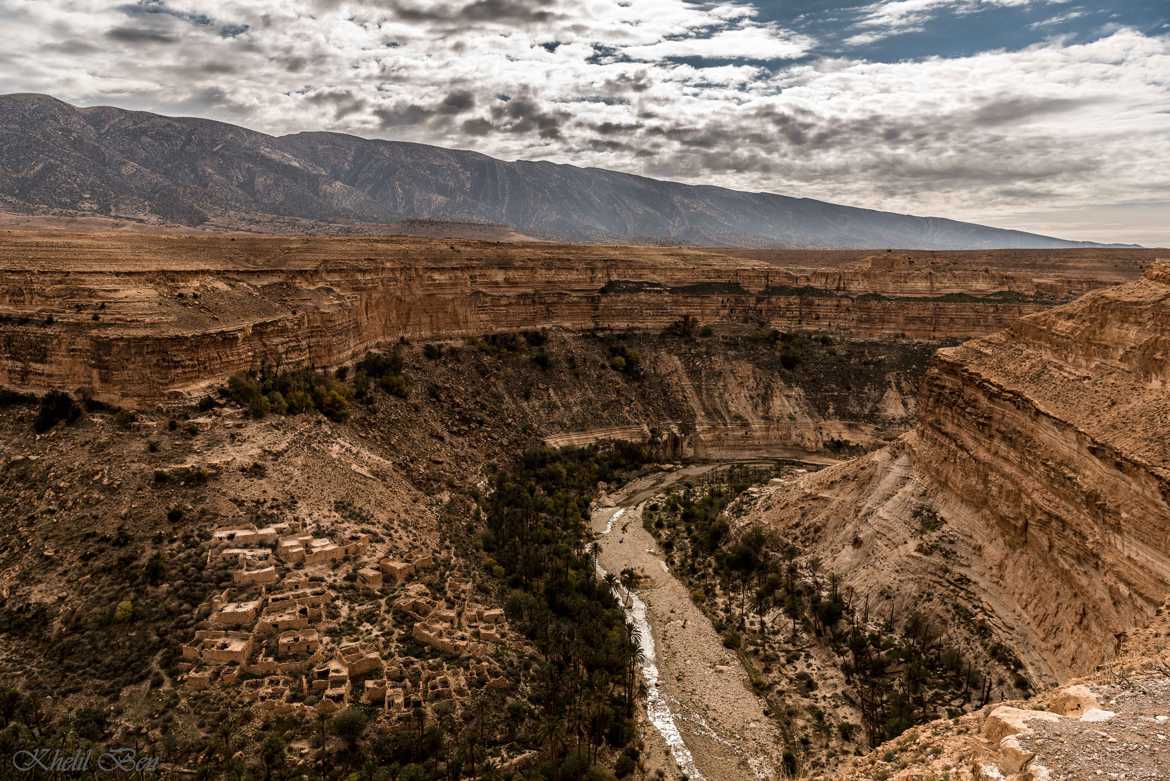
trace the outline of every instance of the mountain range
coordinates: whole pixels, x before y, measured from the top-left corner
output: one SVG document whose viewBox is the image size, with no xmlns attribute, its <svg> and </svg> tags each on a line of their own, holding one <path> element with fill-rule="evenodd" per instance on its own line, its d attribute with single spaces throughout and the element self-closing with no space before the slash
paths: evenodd
<svg viewBox="0 0 1170 781">
<path fill-rule="evenodd" d="M 571 242 L 613 242 L 770 247 L 904 248 L 934 250 L 1100 246 L 933 217 L 919 217 L 844 206 L 810 199 L 678 183 L 600 169 L 535 161 L 503 161 L 479 153 L 404 142 L 367 139 L 333 132 L 303 132 L 278 137 L 217 121 L 166 116 L 111 107 L 79 108 L 42 94 L 0 95 L 0 210 L 24 213 L 84 214 L 223 229 L 386 232 L 390 227 L 420 220 L 505 226 L 531 238 Z"/>
</svg>

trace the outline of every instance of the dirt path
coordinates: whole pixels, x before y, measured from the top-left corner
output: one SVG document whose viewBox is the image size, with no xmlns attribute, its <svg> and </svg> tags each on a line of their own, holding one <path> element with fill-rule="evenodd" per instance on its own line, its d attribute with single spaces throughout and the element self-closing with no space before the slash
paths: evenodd
<svg viewBox="0 0 1170 781">
<path fill-rule="evenodd" d="M 780 765 L 781 740 L 779 731 L 764 711 L 764 704 L 750 689 L 748 677 L 734 654 L 723 647 L 721 639 L 703 613 L 692 603 L 687 588 L 669 572 L 652 536 L 642 528 L 642 504 L 670 483 L 714 469 L 720 465 L 698 465 L 639 479 L 604 499 L 593 513 L 592 524 L 600 545 L 599 566 L 616 575 L 626 568 L 633 568 L 645 578 L 627 601 L 627 613 L 637 624 L 644 620 L 651 631 L 642 672 L 648 691 L 647 715 L 663 739 L 652 747 L 651 756 L 669 750 L 673 760 L 666 765 L 679 777 L 685 776 L 692 781 L 745 781 L 752 778 L 773 779 Z"/>
</svg>

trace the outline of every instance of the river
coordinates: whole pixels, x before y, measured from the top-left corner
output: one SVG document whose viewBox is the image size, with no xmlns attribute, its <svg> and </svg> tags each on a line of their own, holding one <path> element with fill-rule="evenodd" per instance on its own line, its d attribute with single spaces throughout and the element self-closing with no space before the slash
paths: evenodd
<svg viewBox="0 0 1170 781">
<path fill-rule="evenodd" d="M 591 517 L 599 548 L 598 566 L 617 575 L 629 567 L 642 575 L 636 590 L 620 593 L 628 618 L 639 628 L 643 655 L 641 670 L 646 692 L 646 719 L 655 731 L 650 748 L 650 764 L 662 766 L 670 776 L 698 781 L 739 781 L 777 778 L 782 746 L 778 728 L 766 714 L 764 701 L 751 690 L 749 679 L 735 654 L 722 646 L 722 639 L 701 610 L 692 602 L 687 587 L 670 572 L 654 538 L 642 527 L 642 509 L 647 501 L 684 477 L 700 475 L 721 465 L 703 464 L 653 474 L 639 479 L 601 498 Z"/>
</svg>

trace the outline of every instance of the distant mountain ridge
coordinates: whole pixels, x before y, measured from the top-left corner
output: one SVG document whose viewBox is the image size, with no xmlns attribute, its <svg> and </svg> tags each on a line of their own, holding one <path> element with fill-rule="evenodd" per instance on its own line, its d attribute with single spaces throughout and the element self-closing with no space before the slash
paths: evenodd
<svg viewBox="0 0 1170 781">
<path fill-rule="evenodd" d="M 543 162 L 504 162 L 479 153 L 326 132 L 305 132 L 277 137 L 216 121 L 165 116 L 110 107 L 78 108 L 44 95 L 0 95 L 0 208 L 17 211 L 96 214 L 199 226 L 276 230 L 316 229 L 327 225 L 367 228 L 419 220 L 506 225 L 530 237 L 569 242 L 634 242 L 763 247 L 905 248 L 933 250 L 1101 246 L 938 218 L 908 216 L 791 197 L 656 180 L 629 174 Z"/>
</svg>

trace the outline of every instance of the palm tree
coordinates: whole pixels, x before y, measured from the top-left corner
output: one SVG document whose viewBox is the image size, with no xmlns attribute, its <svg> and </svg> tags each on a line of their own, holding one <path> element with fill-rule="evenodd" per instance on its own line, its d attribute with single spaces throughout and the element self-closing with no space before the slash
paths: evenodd
<svg viewBox="0 0 1170 781">
<path fill-rule="evenodd" d="M 625 626 L 625 641 L 623 649 L 626 657 L 625 680 L 625 688 L 624 697 L 628 716 L 632 716 L 634 711 L 634 698 L 637 667 L 646 659 L 641 644 L 640 630 L 631 622 L 626 621 Z"/>
</svg>

